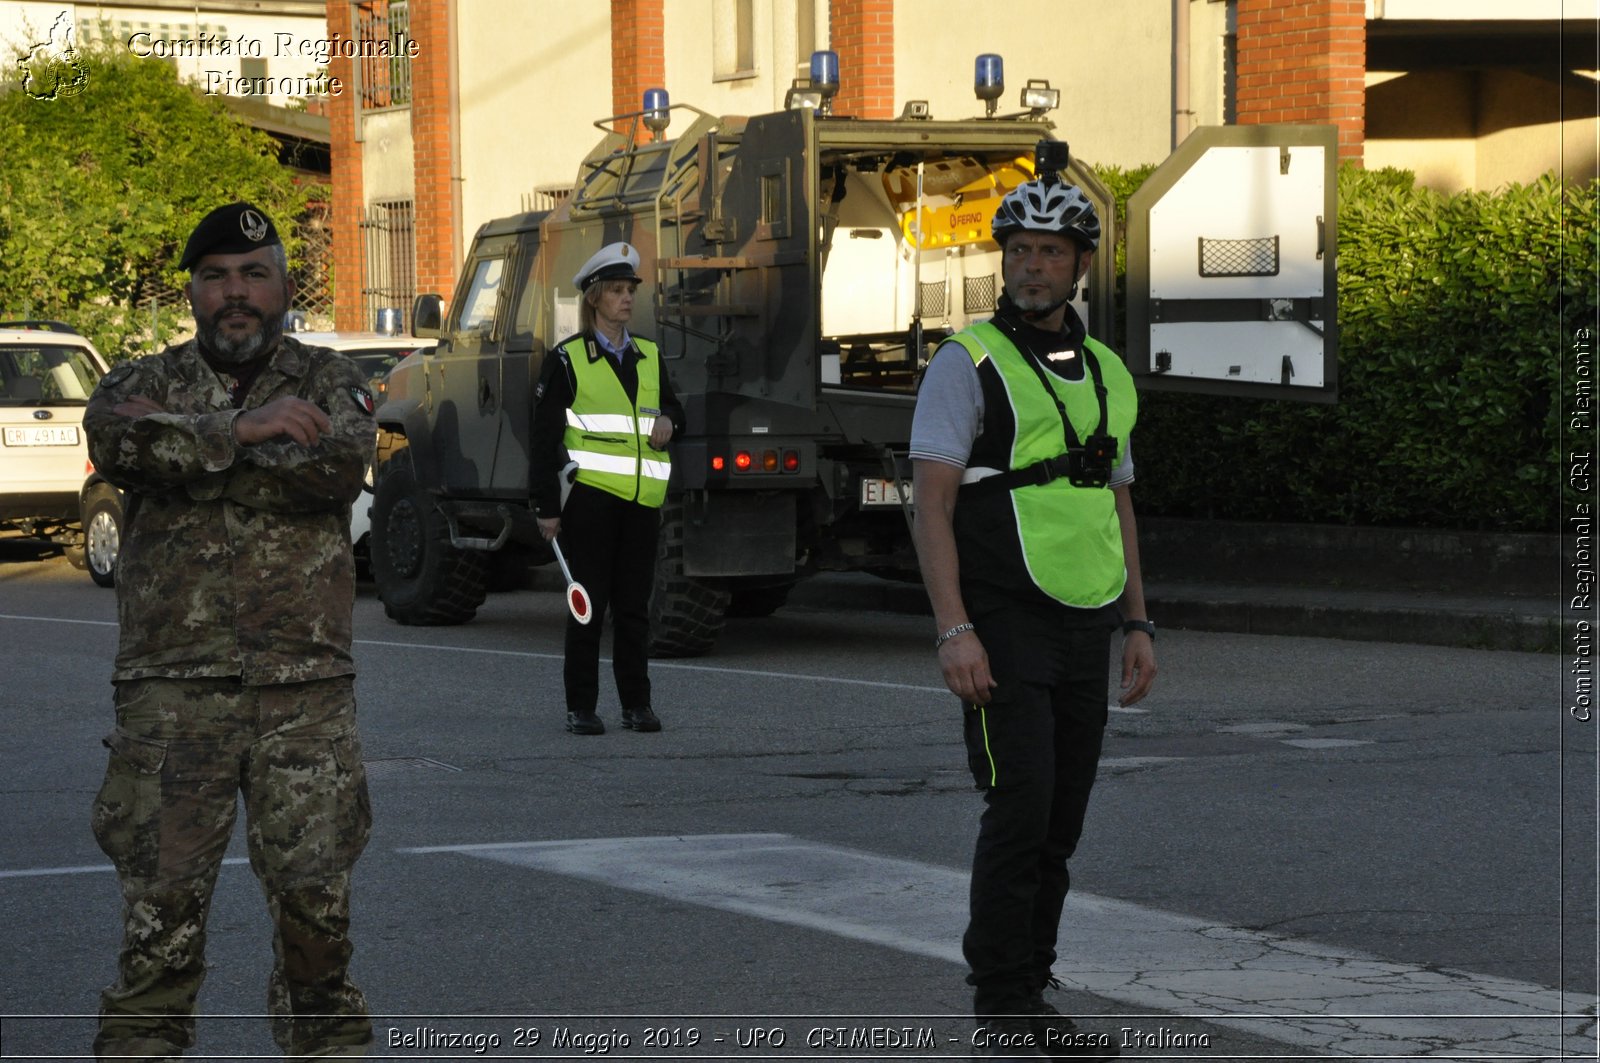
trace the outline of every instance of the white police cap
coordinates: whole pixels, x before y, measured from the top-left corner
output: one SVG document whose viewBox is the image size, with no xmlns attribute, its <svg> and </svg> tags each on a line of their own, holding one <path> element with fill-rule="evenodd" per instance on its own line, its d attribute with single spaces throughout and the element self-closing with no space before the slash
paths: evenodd
<svg viewBox="0 0 1600 1063">
<path fill-rule="evenodd" d="M 637 282 L 642 280 L 637 273 L 640 263 L 640 255 L 635 247 L 625 242 L 617 242 L 605 246 L 587 261 L 573 278 L 574 286 L 581 291 L 585 291 L 597 280 L 625 279 Z"/>
</svg>

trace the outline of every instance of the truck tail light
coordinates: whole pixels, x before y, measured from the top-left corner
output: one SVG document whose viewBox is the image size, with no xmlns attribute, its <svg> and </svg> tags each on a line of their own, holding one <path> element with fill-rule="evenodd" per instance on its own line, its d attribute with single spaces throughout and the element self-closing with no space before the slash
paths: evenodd
<svg viewBox="0 0 1600 1063">
<path fill-rule="evenodd" d="M 731 471 L 735 473 L 798 473 L 801 467 L 800 450 L 791 448 L 756 451 L 744 450 L 735 451 L 730 459 L 720 454 L 712 455 L 709 459 L 710 469 L 714 472 Z"/>
</svg>

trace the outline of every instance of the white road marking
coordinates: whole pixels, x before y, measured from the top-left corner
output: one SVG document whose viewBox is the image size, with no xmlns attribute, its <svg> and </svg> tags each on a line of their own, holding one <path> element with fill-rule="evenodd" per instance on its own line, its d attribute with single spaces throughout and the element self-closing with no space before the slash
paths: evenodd
<svg viewBox="0 0 1600 1063">
<path fill-rule="evenodd" d="M 1303 739 L 1291 739 L 1281 740 L 1281 744 L 1308 749 L 1328 749 L 1343 748 L 1373 744 L 1373 740 L 1361 740 L 1330 738 L 1305 738 Z"/>
<path fill-rule="evenodd" d="M 85 874 L 113 873 L 116 869 L 110 864 L 102 865 L 84 865 L 11 870 L 0 870 L 0 879 L 7 879 Z M 248 858 L 225 858 L 222 865 L 241 865 L 248 864 Z"/>
<path fill-rule="evenodd" d="M 849 678 L 845 677 L 734 668 L 681 662 L 651 661 L 651 670 L 678 670 L 826 683 L 930 693 L 953 696 L 945 687 Z M 563 654 L 417 643 L 387 640 L 355 639 L 353 645 L 401 649 L 415 651 L 419 650 L 557 661 L 563 660 Z M 0 620 L 81 624 L 116 627 L 116 621 L 96 621 L 0 614 Z M 601 663 L 610 664 L 610 658 L 601 658 Z"/>
<path fill-rule="evenodd" d="M 1102 757 L 1098 763 L 1100 768 L 1105 769 L 1152 767 L 1188 759 L 1187 757 L 1158 756 L 1126 756 L 1124 757 Z"/>
<path fill-rule="evenodd" d="M 1418 966 L 1312 941 L 1280 937 L 1074 891 L 1063 924 L 1058 974 L 1066 986 L 1151 1012 L 1185 1016 L 1342 1056 L 1440 1056 L 1486 1058 L 1562 1055 L 1594 1058 L 1597 999 L 1489 975 Z M 566 876 L 819 931 L 960 964 L 959 940 L 966 920 L 967 875 L 961 871 L 773 834 L 740 834 L 579 840 L 407 848 L 401 853 L 461 855 Z"/>
<path fill-rule="evenodd" d="M 832 676 L 747 669 L 669 661 L 651 660 L 650 670 L 676 670 L 841 684 L 867 687 L 949 694 L 947 688 L 930 686 Z M 444 645 L 357 639 L 354 644 L 403 649 L 470 653 L 561 661 L 563 654 L 448 646 Z M 600 663 L 609 664 L 612 660 L 603 656 Z"/>
<path fill-rule="evenodd" d="M 38 622 L 118 627 L 118 621 L 103 621 L 49 617 L 0 614 L 0 620 L 12 620 L 30 622 Z"/>
</svg>

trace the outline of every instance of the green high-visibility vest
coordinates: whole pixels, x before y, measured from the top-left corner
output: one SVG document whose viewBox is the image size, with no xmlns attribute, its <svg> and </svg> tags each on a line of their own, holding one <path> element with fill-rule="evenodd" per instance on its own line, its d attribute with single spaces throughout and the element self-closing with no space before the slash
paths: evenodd
<svg viewBox="0 0 1600 1063">
<path fill-rule="evenodd" d="M 613 368 L 602 359 L 590 361 L 585 336 L 570 340 L 563 348 L 574 371 L 575 395 L 566 415 L 567 423 L 563 439 L 570 458 L 578 463 L 576 481 L 653 508 L 663 505 L 670 473 L 670 455 L 649 445 L 650 430 L 660 412 L 660 366 L 657 347 L 652 341 L 636 337 L 632 340 L 642 355 L 637 365 L 638 381 L 636 400 L 631 403 Z"/>
<path fill-rule="evenodd" d="M 1095 608 L 1117 600 L 1123 589 L 1127 575 L 1113 491 L 1106 487 L 1076 487 L 1063 475 L 1046 483 L 1018 486 L 1007 491 L 1029 577 L 1046 595 L 1072 607 Z M 984 321 L 952 337 L 967 350 L 980 374 L 995 372 L 1011 405 L 1012 434 L 1007 448 L 1012 471 L 1064 454 L 1068 445 L 1060 414 L 1043 382 L 1011 340 L 994 324 Z M 1097 362 L 1106 392 L 1106 433 L 1117 440 L 1113 466 L 1123 455 L 1137 415 L 1137 396 L 1132 377 L 1114 351 L 1086 336 L 1084 356 Z M 1086 371 L 1082 381 L 1068 381 L 1048 372 L 1042 374 L 1066 410 L 1080 442 L 1099 429 L 1100 413 L 1092 372 Z M 984 434 L 996 430 L 1003 418 L 985 416 Z"/>
</svg>

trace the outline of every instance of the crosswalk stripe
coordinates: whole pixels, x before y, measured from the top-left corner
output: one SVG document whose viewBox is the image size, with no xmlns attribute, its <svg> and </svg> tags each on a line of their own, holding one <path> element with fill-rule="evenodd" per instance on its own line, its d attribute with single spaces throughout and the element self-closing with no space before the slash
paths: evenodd
<svg viewBox="0 0 1600 1063">
<path fill-rule="evenodd" d="M 1597 999 L 1495 976 L 1409 964 L 1317 942 L 1271 935 L 1075 891 L 1063 922 L 1057 975 L 1066 986 L 1141 1009 L 1195 1019 L 1342 1056 L 1442 1056 L 1488 1059 L 1535 1055 L 1595 1058 Z M 413 854 L 455 854 L 571 877 L 833 934 L 960 964 L 959 940 L 966 920 L 966 873 L 774 833 L 574 840 L 400 849 Z"/>
</svg>

